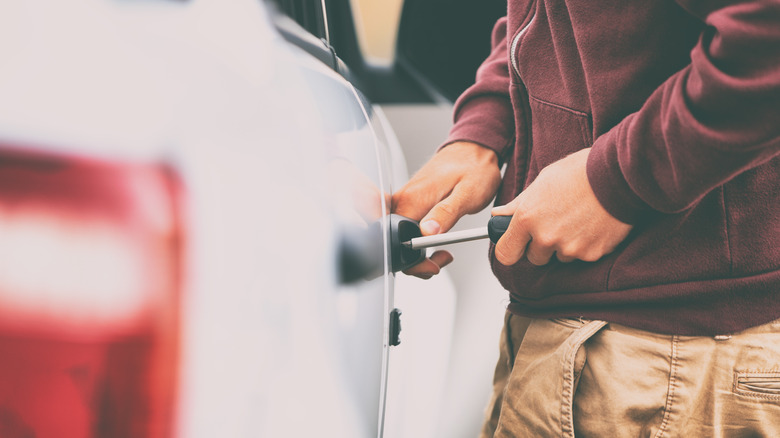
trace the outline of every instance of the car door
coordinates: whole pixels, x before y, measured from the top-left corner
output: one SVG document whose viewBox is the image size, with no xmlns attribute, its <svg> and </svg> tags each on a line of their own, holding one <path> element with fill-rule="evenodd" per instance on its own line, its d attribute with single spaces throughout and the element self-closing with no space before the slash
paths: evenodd
<svg viewBox="0 0 780 438">
<path fill-rule="evenodd" d="M 348 79 L 349 73 L 320 34 L 313 34 L 288 15 L 261 6 L 263 36 L 257 52 L 241 51 L 256 60 L 262 74 L 252 95 L 260 116 L 253 118 L 242 115 L 251 126 L 252 155 L 218 156 L 205 144 L 198 158 L 188 151 L 182 166 L 198 185 L 192 187 L 197 206 L 191 215 L 202 223 L 194 234 L 206 237 L 194 269 L 199 272 L 186 317 L 190 356 L 184 356 L 185 373 L 181 421 L 183 436 L 314 436 L 382 436 L 385 393 L 394 317 L 388 196 L 391 191 L 390 152 L 380 153 L 389 144 L 370 105 Z M 243 260 L 226 271 L 244 277 L 240 282 L 215 273 L 210 266 L 226 259 Z M 205 184 L 216 163 L 224 163 L 222 178 L 235 181 L 216 188 Z M 223 295 L 212 295 L 210 291 L 231 284 Z M 208 143 L 200 135 L 190 142 Z M 237 248 L 228 249 L 226 238 Z M 223 214 L 213 213 L 218 204 Z M 214 140 L 225 133 L 214 132 Z M 254 225 L 256 232 L 245 234 Z"/>
<path fill-rule="evenodd" d="M 202 0 L 188 2 L 75 0 L 67 6 L 51 0 L 2 5 L 3 37 L 0 49 L 10 64 L 0 74 L 0 167 L 3 246 L 0 339 L 0 375 L 0 423 L 21 436 L 314 436 L 382 436 L 388 359 L 394 318 L 388 198 L 394 158 L 377 114 L 355 88 L 328 45 L 284 19 L 261 2 Z"/>
<path fill-rule="evenodd" d="M 326 42 L 314 39 L 309 45 L 302 44 L 288 33 L 297 32 L 291 22 L 281 23 L 305 78 L 306 89 L 323 117 L 321 130 L 316 134 L 326 146 L 327 195 L 338 232 L 338 279 L 335 289 L 323 298 L 331 305 L 323 309 L 322 324 L 332 325 L 333 335 L 322 347 L 332 356 L 334 371 L 340 378 L 340 391 L 345 399 L 340 408 L 353 407 L 360 426 L 357 436 L 381 436 L 384 407 L 384 395 L 390 343 L 389 328 L 393 310 L 393 276 L 389 265 L 388 220 L 389 206 L 387 194 L 391 193 L 389 168 L 379 156 L 379 148 L 384 147 L 373 122 L 370 105 L 344 76 L 320 59 L 334 56 Z M 285 21 L 285 17 L 277 17 L 277 23 Z M 308 37 L 297 35 L 302 40 Z"/>
<path fill-rule="evenodd" d="M 309 90 L 325 120 L 320 135 L 328 146 L 327 152 L 330 200 L 339 234 L 338 243 L 338 282 L 335 292 L 333 313 L 336 329 L 332 350 L 340 373 L 344 373 L 342 390 L 350 401 L 342 406 L 355 405 L 360 426 L 357 436 L 383 436 L 388 366 L 391 346 L 397 342 L 399 313 L 394 307 L 394 282 L 390 236 L 392 224 L 388 219 L 390 211 L 389 196 L 392 191 L 393 168 L 386 129 L 365 96 L 351 83 L 348 70 L 335 56 L 332 63 L 311 63 L 308 55 L 321 51 L 332 56 L 333 51 L 324 37 L 317 46 L 304 46 L 300 57 Z M 309 7 L 322 7 L 316 3 L 309 3 Z"/>
</svg>

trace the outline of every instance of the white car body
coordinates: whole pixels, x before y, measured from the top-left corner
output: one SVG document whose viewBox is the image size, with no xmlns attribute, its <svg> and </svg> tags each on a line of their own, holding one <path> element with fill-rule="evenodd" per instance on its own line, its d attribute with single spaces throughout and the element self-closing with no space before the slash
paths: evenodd
<svg viewBox="0 0 780 438">
<path fill-rule="evenodd" d="M 29 0 L 0 5 L 0 55 L 5 61 L 0 73 L 0 146 L 40 154 L 172 169 L 183 188 L 181 218 L 154 214 L 178 199 L 148 199 L 149 223 L 158 223 L 164 231 L 176 226 L 184 237 L 179 298 L 165 301 L 134 284 L 146 271 L 143 252 L 117 228 L 103 228 L 8 207 L 0 221 L 0 305 L 8 312 L 27 311 L 20 327 L 46 327 L 43 336 L 87 343 L 105 338 L 124 322 L 142 319 L 154 306 L 173 306 L 180 317 L 171 422 L 158 436 L 201 437 L 383 436 L 389 356 L 389 323 L 394 304 L 395 279 L 388 262 L 387 197 L 406 177 L 403 155 L 382 113 L 371 107 L 348 80 L 279 36 L 263 3 L 252 0 L 141 1 L 73 0 Z M 346 284 L 340 280 L 338 262 L 343 234 L 377 225 L 382 228 L 380 275 Z M 39 419 L 20 411 L 19 420 L 35 431 Z M 442 365 L 448 352 L 446 346 L 425 360 Z M 441 314 L 444 328 L 434 335 L 448 337 L 452 315 Z M 405 394 L 390 391 L 393 405 L 403 405 Z M 420 392 L 441 390 L 441 382 L 433 381 Z M 439 297 L 452 301 L 445 279 Z M 401 416 L 387 420 L 403 431 Z"/>
</svg>

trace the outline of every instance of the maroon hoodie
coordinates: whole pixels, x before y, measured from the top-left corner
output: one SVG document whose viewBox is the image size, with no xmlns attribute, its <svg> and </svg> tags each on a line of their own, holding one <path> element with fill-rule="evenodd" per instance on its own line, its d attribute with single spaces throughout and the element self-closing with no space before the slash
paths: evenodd
<svg viewBox="0 0 780 438">
<path fill-rule="evenodd" d="M 494 272 L 511 295 L 510 311 L 533 317 L 581 317 L 606 320 L 653 331 L 689 335 L 726 334 L 780 318 L 780 0 L 661 0 L 657 1 L 593 0 L 509 0 L 507 17 L 498 22 L 493 32 L 493 52 L 478 71 L 476 83 L 461 96 L 455 106 L 455 123 L 448 141 L 469 140 L 495 150 L 508 167 L 496 203 L 505 204 L 531 183 L 543 167 L 575 151 L 592 146 L 587 172 L 598 201 L 615 217 L 634 226 L 632 234 L 617 250 L 596 262 L 551 263 L 538 268 L 525 259 L 510 267 L 502 266 L 490 252 Z"/>
</svg>

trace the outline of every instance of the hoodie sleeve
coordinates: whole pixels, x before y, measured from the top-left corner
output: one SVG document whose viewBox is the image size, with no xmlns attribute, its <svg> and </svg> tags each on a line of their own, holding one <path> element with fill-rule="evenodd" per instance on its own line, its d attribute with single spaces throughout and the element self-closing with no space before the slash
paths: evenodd
<svg viewBox="0 0 780 438">
<path fill-rule="evenodd" d="M 509 93 L 510 83 L 507 40 L 507 20 L 504 16 L 494 26 L 491 43 L 492 47 L 491 53 L 478 69 L 475 84 L 468 88 L 456 101 L 454 109 L 454 125 L 444 146 L 457 141 L 470 141 L 494 150 L 502 160 L 513 146 L 515 129 L 513 111 Z"/>
<path fill-rule="evenodd" d="M 668 213 L 680 212 L 690 207 L 712 190 L 745 171 L 760 165 L 780 155 L 780 3 L 776 0 L 677 0 L 681 6 L 704 21 L 707 26 L 691 53 L 691 63 L 666 81 L 652 94 L 639 111 L 633 113 L 595 141 L 588 162 L 588 178 L 599 201 L 613 216 L 627 223 L 635 223 L 645 212 L 653 210 Z"/>
</svg>

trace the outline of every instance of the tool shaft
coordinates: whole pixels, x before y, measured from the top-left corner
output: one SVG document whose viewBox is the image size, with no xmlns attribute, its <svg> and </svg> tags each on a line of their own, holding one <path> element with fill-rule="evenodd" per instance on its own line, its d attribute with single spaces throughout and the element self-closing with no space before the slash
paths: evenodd
<svg viewBox="0 0 780 438">
<path fill-rule="evenodd" d="M 414 250 L 428 248 L 430 247 L 457 243 L 481 239 L 488 237 L 488 226 L 482 227 L 428 236 L 413 238 L 409 241 L 402 243 Z"/>
</svg>

